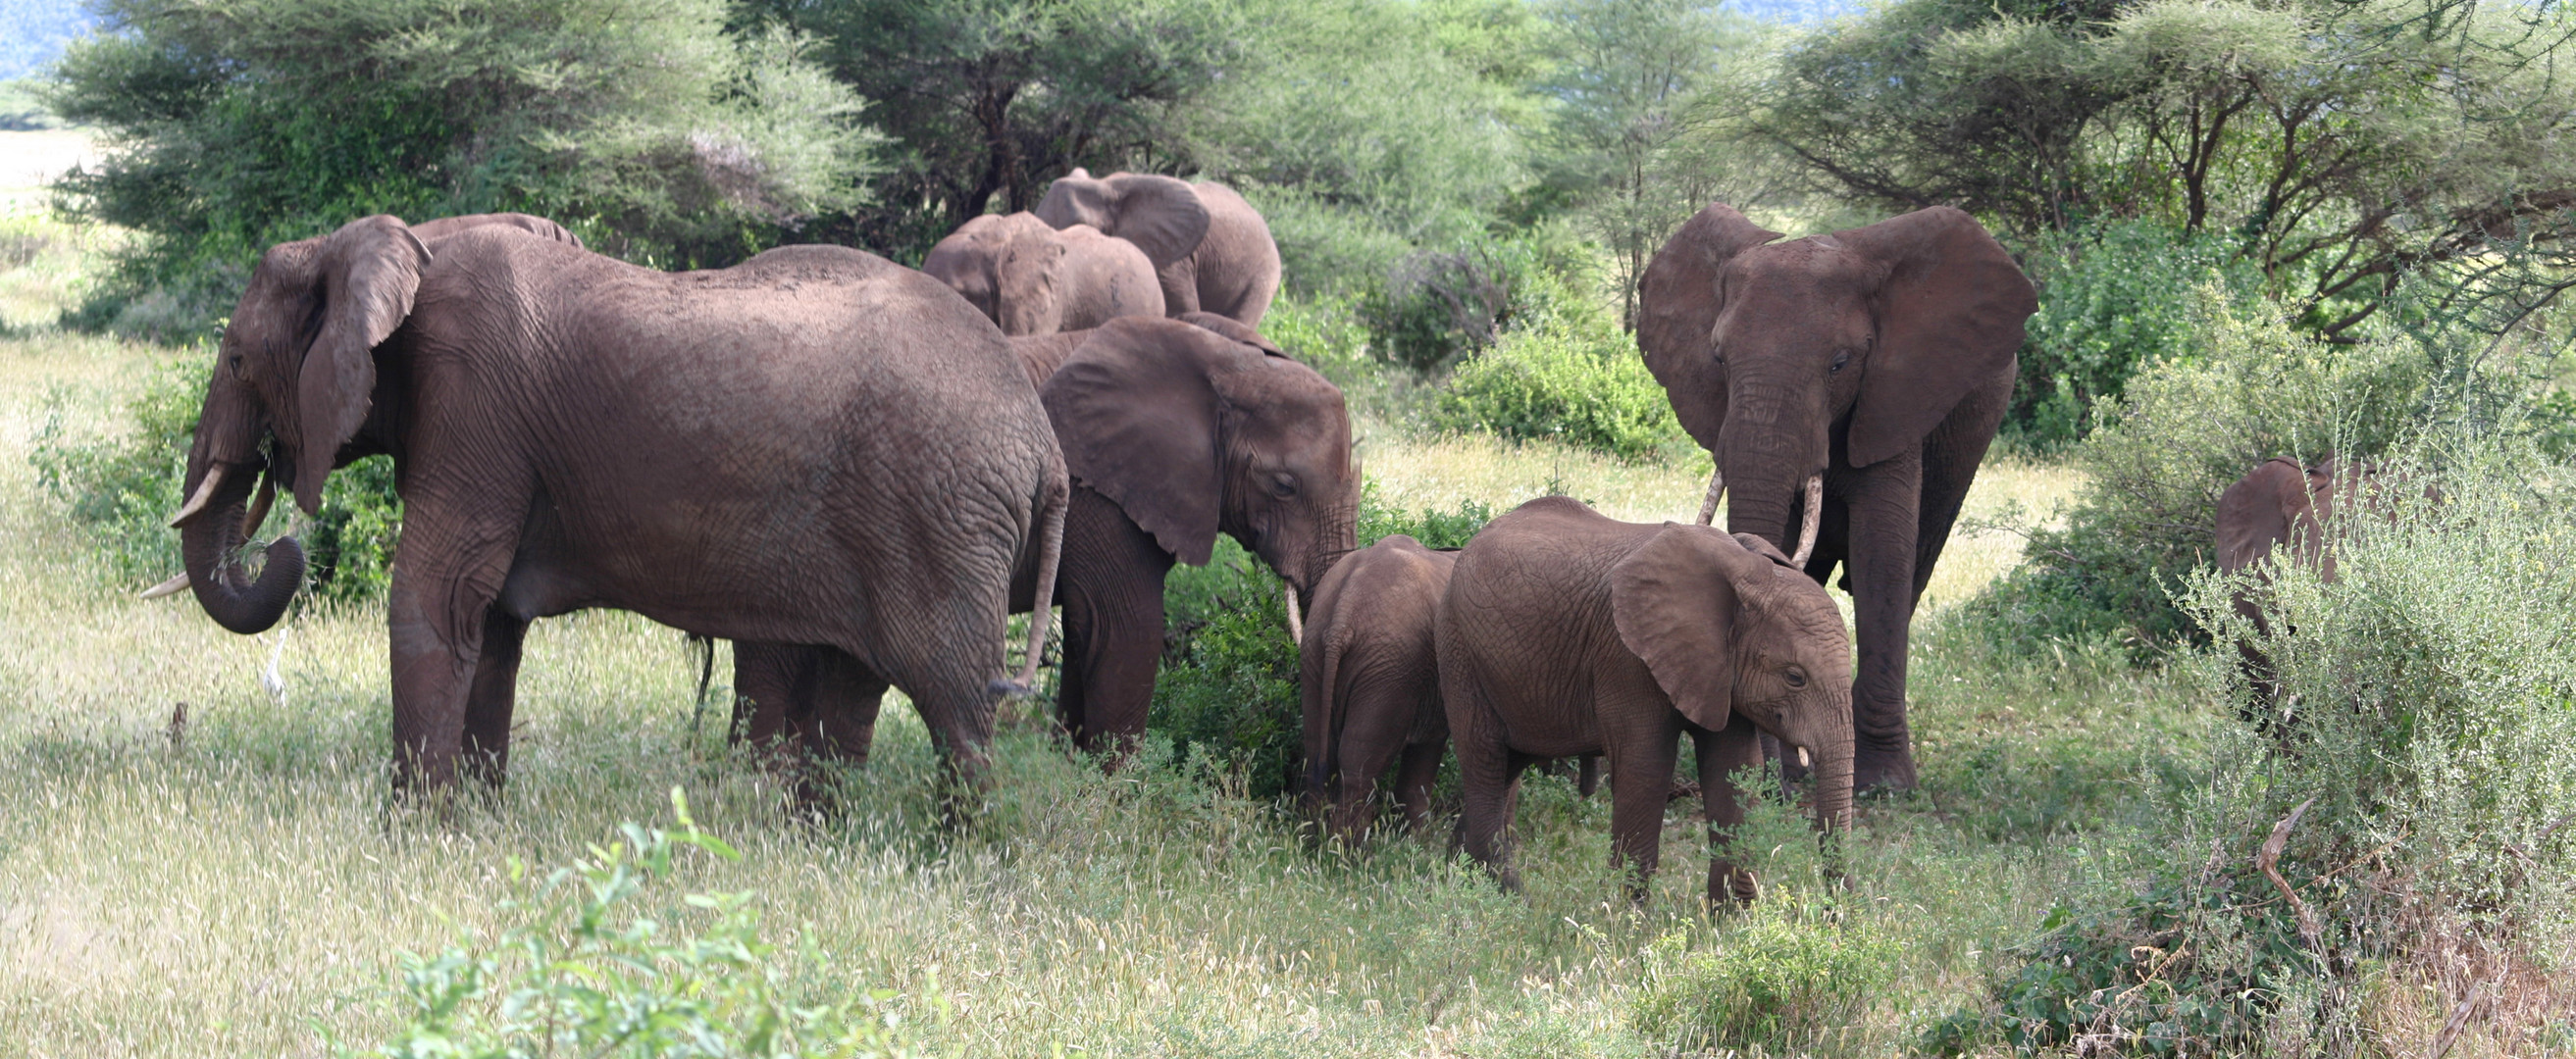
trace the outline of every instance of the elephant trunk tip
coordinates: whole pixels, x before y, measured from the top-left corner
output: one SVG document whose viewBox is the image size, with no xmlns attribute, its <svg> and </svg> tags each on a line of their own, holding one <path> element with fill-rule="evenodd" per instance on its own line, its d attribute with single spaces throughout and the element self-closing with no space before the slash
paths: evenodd
<svg viewBox="0 0 2576 1059">
<path fill-rule="evenodd" d="M 1003 698 L 1026 698 L 1034 694 L 1034 688 L 1028 683 L 1011 679 L 994 679 L 988 685 L 988 693 Z"/>
</svg>

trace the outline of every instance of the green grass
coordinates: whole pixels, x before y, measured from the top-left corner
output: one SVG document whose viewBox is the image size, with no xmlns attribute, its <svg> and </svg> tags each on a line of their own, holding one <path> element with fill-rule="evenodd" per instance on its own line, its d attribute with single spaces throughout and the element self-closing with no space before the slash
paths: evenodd
<svg viewBox="0 0 2576 1059">
<path fill-rule="evenodd" d="M 26 1055 L 320 1055 L 323 1033 L 365 1046 L 396 1028 L 398 953 L 428 954 L 509 928 L 510 859 L 542 869 L 575 861 L 629 820 L 668 825 L 670 788 L 684 788 L 697 821 L 747 856 L 684 860 L 678 882 L 692 890 L 748 891 L 772 941 L 803 935 L 825 957 L 817 991 L 888 989 L 925 1045 L 981 1055 L 1304 1055 L 1653 1056 L 1673 1048 L 1641 1006 L 1652 995 L 1703 1013 L 1730 993 L 1673 995 L 1699 979 L 1668 973 L 1760 917 L 1704 921 L 1701 833 L 1681 804 L 1668 817 L 1665 867 L 1643 912 L 1628 909 L 1608 864 L 1608 807 L 1556 779 L 1533 780 L 1520 815 L 1525 896 L 1505 896 L 1446 851 L 1446 827 L 1350 858 L 1316 852 L 1293 819 L 1194 776 L 1146 769 L 1109 778 L 1074 760 L 1025 712 L 1004 724 L 991 800 L 963 830 L 939 825 L 929 741 L 910 710 L 891 703 L 872 765 L 846 781 L 846 812 L 822 824 L 788 818 L 776 783 L 690 724 L 697 665 L 678 633 L 617 612 L 542 621 L 530 635 L 508 793 L 441 821 L 385 811 L 388 699 L 383 615 L 374 606 L 317 606 L 261 638 L 224 634 L 183 598 L 143 603 L 36 484 L 25 454 L 47 406 L 104 409 L 175 352 L 54 332 L 14 308 L 0 356 L 0 664 L 0 1040 Z M 1815 1030 L 1818 1055 L 1897 1055 L 1922 1024 L 1965 1005 L 2053 904 L 2119 882 L 2164 786 L 2192 776 L 2204 716 L 2165 678 L 2087 655 L 1996 669 L 1932 616 L 1919 627 L 1914 693 L 1925 785 L 1918 794 L 1864 801 L 1847 895 L 1820 888 L 1814 842 L 1790 808 L 1762 807 L 1743 841 L 1781 906 L 1823 907 L 1866 937 L 1868 995 Z M 1366 458 L 1393 503 L 1445 509 L 1475 499 L 1502 511 L 1555 483 L 1631 519 L 1690 516 L 1706 466 L 1631 466 L 1557 446 L 1414 439 L 1371 427 Z M 2063 492 L 2047 468 L 2018 468 L 1991 480 L 2024 501 Z M 169 721 L 181 701 L 190 719 L 175 743 Z M 261 687 L 273 658 L 282 696 Z"/>
</svg>

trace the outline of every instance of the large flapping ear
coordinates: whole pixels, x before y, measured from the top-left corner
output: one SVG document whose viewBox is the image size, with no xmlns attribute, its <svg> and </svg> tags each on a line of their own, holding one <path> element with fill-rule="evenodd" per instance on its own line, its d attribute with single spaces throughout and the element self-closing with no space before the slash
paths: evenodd
<svg viewBox="0 0 2576 1059">
<path fill-rule="evenodd" d="M 1143 249 L 1158 270 L 1191 255 L 1205 237 L 1211 217 L 1195 190 L 1185 181 L 1161 175 L 1118 173 L 1099 182 L 1105 193 L 1105 208 L 1108 223 L 1098 225 L 1105 233 L 1125 239 Z"/>
<path fill-rule="evenodd" d="M 1232 341 L 1258 349 L 1267 355 L 1287 358 L 1288 354 L 1283 349 L 1261 334 L 1251 326 L 1233 318 L 1219 314 L 1193 310 L 1178 314 L 1174 318 L 1225 337 Z"/>
<path fill-rule="evenodd" d="M 1051 183 L 1034 212 L 1051 227 L 1061 229 L 1077 224 L 1088 224 L 1103 229 L 1109 224 L 1108 192 L 1104 182 L 1088 173 L 1084 167 L 1077 167 Z"/>
<path fill-rule="evenodd" d="M 2008 254 L 1972 216 L 1952 207 L 1936 206 L 1829 237 L 1845 249 L 1873 259 L 1889 270 L 1877 300 L 1878 329 L 1848 433 L 1848 461 L 1854 467 L 1868 467 L 1922 441 L 1972 389 L 2011 369 L 2024 336 L 2024 322 L 2037 308 L 2035 289 Z"/>
<path fill-rule="evenodd" d="M 1724 728 L 1732 711 L 1735 624 L 1740 620 L 1742 604 L 1737 582 L 1758 559 L 1718 529 L 1666 522 L 1663 529 L 1613 567 L 1611 574 L 1613 617 L 1623 644 L 1645 663 L 1660 687 L 1691 722 L 1712 730 Z"/>
<path fill-rule="evenodd" d="M 1635 336 L 1648 368 L 1673 398 L 1672 403 L 1683 426 L 1703 447 L 1715 451 L 1726 408 L 1724 372 L 1716 365 L 1711 335 L 1721 308 L 1717 282 L 1726 262 L 1745 251 L 1778 238 L 1781 234 L 1763 229 L 1729 206 L 1713 202 L 1685 222 L 1653 257 L 1639 282 L 1639 312 Z"/>
<path fill-rule="evenodd" d="M 1222 495 L 1218 398 L 1210 377 L 1214 364 L 1249 354 L 1223 337 L 1176 320 L 1123 316 L 1101 326 L 1047 381 L 1039 393 L 1058 434 L 1071 479 L 1108 497 L 1180 562 L 1199 566 L 1208 562 L 1219 526 Z"/>
<path fill-rule="evenodd" d="M 1732 533 L 1732 538 L 1749 551 L 1772 562 L 1780 567 L 1793 570 L 1799 569 L 1786 554 L 1766 539 L 1752 533 Z"/>
<path fill-rule="evenodd" d="M 323 294 L 320 330 L 304 357 L 298 377 L 297 415 L 300 446 L 294 476 L 296 502 L 308 514 L 317 514 L 326 477 L 333 468 L 339 449 L 355 435 L 371 408 L 375 374 L 371 350 L 393 333 L 410 314 L 423 269 L 430 261 L 430 253 L 399 218 L 379 214 L 350 222 L 323 240 L 315 256 Z"/>
<path fill-rule="evenodd" d="M 2237 573 L 2273 554 L 2275 547 L 2292 540 L 2293 524 L 2310 519 L 2310 479 L 2295 461 L 2276 457 L 2260 465 L 2222 492 L 2217 508 L 2215 538 L 2219 568 L 2226 573 Z"/>
</svg>

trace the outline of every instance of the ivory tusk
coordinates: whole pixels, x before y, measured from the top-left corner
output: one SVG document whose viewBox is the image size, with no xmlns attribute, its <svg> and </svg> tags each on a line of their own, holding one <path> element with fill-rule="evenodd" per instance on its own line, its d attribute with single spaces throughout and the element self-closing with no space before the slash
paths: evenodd
<svg viewBox="0 0 2576 1059">
<path fill-rule="evenodd" d="M 146 599 L 155 599 L 174 594 L 190 587 L 190 577 L 185 571 L 142 592 L 139 598 Z"/>
<path fill-rule="evenodd" d="M 1803 746 L 1796 747 L 1798 764 L 1799 768 L 1811 768 L 1811 758 L 1807 749 Z"/>
<path fill-rule="evenodd" d="M 173 528 L 180 528 L 203 512 L 213 499 L 225 474 L 226 464 L 216 463 L 210 465 L 206 475 L 197 489 L 168 523 Z"/>
<path fill-rule="evenodd" d="M 1713 524 L 1713 520 L 1721 499 L 1721 494 L 1724 488 L 1724 481 L 1722 467 L 1713 471 L 1711 482 L 1697 520 L 1698 525 L 1707 526 Z"/>
<path fill-rule="evenodd" d="M 1302 618 L 1295 588 L 1283 581 L 1283 591 L 1289 628 L 1292 635 L 1292 642 L 1302 645 Z"/>
<path fill-rule="evenodd" d="M 243 524 L 242 533 L 245 539 L 254 537 L 270 513 L 276 494 L 276 482 L 273 474 L 263 475 L 260 488 Z"/>
<path fill-rule="evenodd" d="M 1820 526 L 1821 492 L 1821 473 L 1809 477 L 1805 486 L 1802 522 L 1798 546 L 1791 558 L 1791 566 L 1803 569 L 1811 555 Z"/>
</svg>

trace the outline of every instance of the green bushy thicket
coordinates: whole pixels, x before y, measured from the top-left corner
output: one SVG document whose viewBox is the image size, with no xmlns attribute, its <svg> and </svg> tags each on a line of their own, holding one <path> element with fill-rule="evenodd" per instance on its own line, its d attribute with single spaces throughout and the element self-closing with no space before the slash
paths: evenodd
<svg viewBox="0 0 2576 1059">
<path fill-rule="evenodd" d="M 383 211 L 414 219 L 509 208 L 567 222 L 597 248 L 655 264 L 723 263 L 754 253 L 815 212 L 847 205 L 868 167 L 875 136 L 855 123 L 859 98 L 803 59 L 810 41 L 778 30 L 727 34 L 724 0 L 687 0 L 638 8 L 605 0 L 481 0 L 425 6 L 378 0 L 234 0 L 178 6 L 111 0 L 100 8 L 106 32 L 75 45 L 61 61 L 49 102 L 60 115 L 101 128 L 107 159 L 57 185 L 73 212 L 145 233 L 126 253 L 122 279 L 82 310 L 90 320 L 166 337 L 197 334 L 235 298 L 249 265 L 266 245 L 327 232 L 355 217 Z"/>
<path fill-rule="evenodd" d="M 2441 349 L 2396 332 L 2337 347 L 2298 331 L 2263 303 L 2248 303 L 2210 282 L 2185 293 L 2186 328 L 2178 351 L 2129 380 L 2121 407 L 2070 453 L 2089 481 L 2059 526 L 2020 526 L 2028 535 L 2024 564 L 1968 605 L 1966 618 L 2012 653 L 2028 655 L 2055 641 L 2118 639 L 2144 655 L 2189 637 L 2194 627 L 2168 593 L 2182 575 L 2211 561 L 2216 501 L 2224 489 L 2266 458 L 2285 456 L 2312 463 L 2334 454 L 2353 460 L 2380 454 L 2469 386 L 2510 386 L 2513 380 L 2443 377 Z"/>
<path fill-rule="evenodd" d="M 1149 729 L 1169 739 L 1181 765 L 1198 764 L 1239 775 L 1249 796 L 1273 798 L 1293 791 L 1302 758 L 1297 647 L 1288 637 L 1281 580 L 1229 536 L 1219 536 L 1211 562 L 1206 567 L 1176 567 L 1166 580 L 1166 651 L 1148 719 Z M 1363 486 L 1357 526 L 1360 548 L 1390 534 L 1409 534 L 1430 548 L 1459 548 L 1494 515 L 1486 505 L 1470 502 L 1450 511 L 1395 509 L 1386 504 L 1373 482 Z"/>
<path fill-rule="evenodd" d="M 1985 1004 L 1933 1025 L 1926 1047 L 1959 1055 L 1988 1040 L 2032 1048 L 2082 1042 L 2151 1054 L 2311 1054 L 2362 1038 L 2370 991 L 2441 981 L 2446 962 L 2474 953 L 2498 976 L 2560 960 L 2576 946 L 2576 665 L 2563 646 L 2576 636 L 2576 521 L 2565 499 L 2576 473 L 2526 438 L 2445 430 L 2400 448 L 2382 468 L 2375 512 L 2333 526 L 2338 581 L 2327 585 L 2308 567 L 2278 569 L 2260 595 L 2275 614 L 2265 635 L 2233 611 L 2233 595 L 2254 583 L 2199 571 L 2180 586 L 2181 611 L 2215 642 L 2184 657 L 2189 678 L 2235 714 L 2217 739 L 2212 781 L 2177 806 L 2171 848 L 2189 850 L 2113 901 L 2057 909 L 2016 953 L 2023 961 L 1991 982 Z M 2269 660 L 2270 692 L 2250 681 L 2234 643 L 2250 639 Z"/>
<path fill-rule="evenodd" d="M 1630 459 L 1651 459 L 1689 446 L 1663 389 L 1644 365 L 1631 336 L 1619 327 L 1606 305 L 1584 296 L 1574 280 L 1559 273 L 1539 272 L 1530 286 L 1539 288 L 1489 347 L 1468 357 L 1455 368 L 1432 410 L 1432 424 L 1449 429 L 1484 431 L 1519 440 L 1552 439 Z"/>
<path fill-rule="evenodd" d="M 622 824 L 623 840 L 592 846 L 588 857 L 534 879 L 514 857 L 506 874 L 512 895 L 498 909 L 511 924 L 496 938 L 468 937 L 433 957 L 404 954 L 397 1007 L 402 1026 L 381 1045 L 367 1050 L 334 1045 L 339 1056 L 408 1059 L 564 1055 L 683 1059 L 687 1057 L 886 1059 L 917 1054 L 890 991 L 856 989 L 803 938 L 783 944 L 764 939 L 752 892 L 674 893 L 674 875 L 687 851 L 738 861 L 742 854 L 696 826 L 679 789 L 672 790 L 676 829 Z"/>
<path fill-rule="evenodd" d="M 2100 415 L 2115 410 L 2131 375 L 2169 354 L 2180 354 L 2190 342 L 2195 306 L 2179 293 L 2212 283 L 2250 308 L 2263 277 L 2224 238 L 2180 232 L 2151 222 L 2133 220 L 2047 238 L 2022 261 L 2040 292 L 2039 311 L 2029 319 L 2010 410 L 2000 432 L 2003 439 L 2033 452 L 2052 453 L 2084 438 Z"/>
<path fill-rule="evenodd" d="M 1894 940 L 1866 925 L 1839 922 L 1818 908 L 1792 897 L 1765 902 L 1708 948 L 1691 950 L 1687 933 L 1669 934 L 1645 948 L 1643 988 L 1630 1016 L 1641 1032 L 1685 1049 L 1752 1048 L 1795 1055 L 1821 1044 L 1832 1030 L 1856 1024 L 1897 973 L 1898 947 Z"/>
<path fill-rule="evenodd" d="M 179 357 L 155 370 L 141 389 L 118 408 L 125 424 L 104 434 L 76 430 L 68 407 L 56 401 L 28 454 L 42 486 L 65 504 L 72 519 L 85 527 L 115 577 L 128 581 L 157 581 L 181 569 L 178 533 L 165 524 L 183 500 L 180 490 L 212 359 L 211 351 Z M 321 512 L 294 530 L 307 550 L 309 590 L 322 598 L 353 599 L 378 596 L 387 584 L 401 516 L 390 457 L 376 455 L 335 472 L 325 488 Z M 274 508 L 265 529 L 274 534 L 294 520 L 291 499 Z"/>
</svg>

